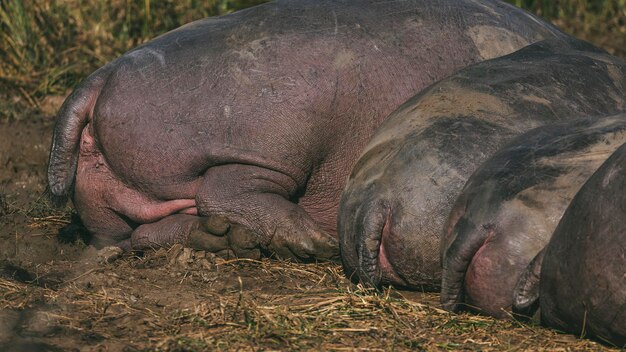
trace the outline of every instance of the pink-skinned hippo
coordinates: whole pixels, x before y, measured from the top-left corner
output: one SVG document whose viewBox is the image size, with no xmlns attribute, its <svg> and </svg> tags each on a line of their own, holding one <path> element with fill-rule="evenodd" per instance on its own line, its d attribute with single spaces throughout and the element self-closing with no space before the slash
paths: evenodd
<svg viewBox="0 0 626 352">
<path fill-rule="evenodd" d="M 567 38 L 561 31 L 528 13 L 497 0 L 318 1 L 295 0 L 272 2 L 224 16 L 192 22 L 138 47 L 93 73 L 74 91 L 61 108 L 55 128 L 48 170 L 49 190 L 58 201 L 70 195 L 83 222 L 99 243 L 138 249 L 181 242 L 213 251 L 255 257 L 263 253 L 302 260 L 337 257 L 336 218 L 339 198 L 352 165 L 374 131 L 390 112 L 418 91 L 467 65 L 510 53 L 533 42 L 549 38 Z"/>
<path fill-rule="evenodd" d="M 612 154 L 579 190 L 563 215 L 547 246 L 535 257 L 521 277 L 513 293 L 514 310 L 531 315 L 539 307 L 542 324 L 581 336 L 591 336 L 621 348 L 626 348 L 626 221 L 626 147 L 625 143 Z"/>
</svg>

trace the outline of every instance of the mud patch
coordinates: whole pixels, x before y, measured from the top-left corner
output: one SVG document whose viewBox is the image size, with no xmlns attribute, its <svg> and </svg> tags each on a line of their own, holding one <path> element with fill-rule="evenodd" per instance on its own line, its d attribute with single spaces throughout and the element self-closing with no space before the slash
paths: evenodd
<svg viewBox="0 0 626 352">
<path fill-rule="evenodd" d="M 410 101 L 394 113 L 379 127 L 378 131 L 383 131 L 375 134 L 369 142 L 363 154 L 367 153 L 375 148 L 383 148 L 392 141 L 399 140 L 412 133 L 420 133 L 440 118 L 463 118 L 469 116 L 494 122 L 499 123 L 509 115 L 513 114 L 512 108 L 506 103 L 493 94 L 489 94 L 474 90 L 465 89 L 457 83 L 449 81 L 442 81 L 437 86 L 437 90 L 428 90 L 422 95 L 418 95 L 419 99 L 416 103 Z"/>
<path fill-rule="evenodd" d="M 524 38 L 515 33 L 504 28 L 482 25 L 471 27 L 467 32 L 474 43 L 482 58 L 486 60 L 507 55 L 514 52 L 519 48 L 526 46 L 529 44 Z M 499 43 L 498 45 L 494 45 L 494 43 Z"/>
</svg>

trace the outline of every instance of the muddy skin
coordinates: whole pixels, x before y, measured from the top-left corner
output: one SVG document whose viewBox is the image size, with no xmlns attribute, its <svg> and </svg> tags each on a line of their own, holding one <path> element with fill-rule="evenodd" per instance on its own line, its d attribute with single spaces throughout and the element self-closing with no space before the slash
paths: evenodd
<svg viewBox="0 0 626 352">
<path fill-rule="evenodd" d="M 347 275 L 375 285 L 390 284 L 418 289 L 439 289 L 441 277 L 440 250 L 442 230 L 452 207 L 464 184 L 481 163 L 514 137 L 539 126 L 580 117 L 611 114 L 626 108 L 626 63 L 573 38 L 567 45 L 559 41 L 548 41 L 534 44 L 508 56 L 473 65 L 432 86 L 403 105 L 382 124 L 357 162 L 342 197 L 338 221 L 342 259 Z M 447 248 L 452 239 L 445 238 L 443 248 Z"/>
<path fill-rule="evenodd" d="M 161 36 L 129 52 L 92 74 L 74 91 L 61 108 L 53 139 L 48 172 L 50 190 L 59 201 L 70 194 L 83 222 L 101 244 L 117 243 L 127 248 L 138 249 L 188 241 L 190 233 L 203 232 L 212 239 L 196 239 L 208 246 L 206 250 L 218 252 L 227 247 L 256 256 L 260 251 L 298 259 L 337 258 L 336 215 L 340 194 L 355 159 L 380 123 L 393 109 L 428 85 L 472 63 L 507 54 L 543 38 L 567 38 L 562 32 L 526 12 L 498 1 L 485 0 L 337 1 L 295 1 L 276 1 L 225 16 L 194 22 Z M 241 241 L 231 238 L 233 232 L 245 234 L 244 248 L 236 248 Z M 251 233 L 255 239 L 254 247 L 249 240 Z"/>
<path fill-rule="evenodd" d="M 444 308 L 455 311 L 463 308 L 467 308 L 501 318 L 509 317 L 515 285 L 530 262 L 547 243 L 568 205 L 580 188 L 610 155 L 626 141 L 626 115 L 616 115 L 548 125 L 530 131 L 514 139 L 481 165 L 479 169 L 469 178 L 452 211 L 452 218 L 446 227 L 452 232 L 445 235 L 447 240 L 443 258 L 443 274 L 441 300 Z"/>
<path fill-rule="evenodd" d="M 626 217 L 626 198 L 624 191 L 626 184 L 626 145 L 622 145 L 589 179 L 572 200 L 545 249 L 539 253 L 522 276 L 514 292 L 514 309 L 531 313 L 530 307 L 540 307 L 542 324 L 582 336 L 591 336 L 622 348 L 626 347 L 626 227 L 624 221 Z"/>
</svg>

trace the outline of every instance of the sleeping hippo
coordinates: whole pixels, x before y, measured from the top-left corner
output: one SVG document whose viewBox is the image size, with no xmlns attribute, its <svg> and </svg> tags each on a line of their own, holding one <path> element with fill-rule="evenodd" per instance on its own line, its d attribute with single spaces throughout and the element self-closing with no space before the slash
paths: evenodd
<svg viewBox="0 0 626 352">
<path fill-rule="evenodd" d="M 83 223 L 99 243 L 137 249 L 182 242 L 213 251 L 231 250 L 238 256 L 258 256 L 260 252 L 298 259 L 337 257 L 336 218 L 339 197 L 354 161 L 376 128 L 394 108 L 430 84 L 470 64 L 506 54 L 544 38 L 568 38 L 555 27 L 519 9 L 496 0 L 412 0 L 385 2 L 370 0 L 347 1 L 279 0 L 221 17 L 193 22 L 140 46 L 91 74 L 66 100 L 58 116 L 47 170 L 50 193 L 60 201 L 70 194 Z"/>
<path fill-rule="evenodd" d="M 440 250 L 441 234 L 453 204 L 466 181 L 479 165 L 512 138 L 547 123 L 580 117 L 612 114 L 626 107 L 626 63 L 573 38 L 565 44 L 562 40 L 548 40 L 531 45 L 510 55 L 473 65 L 435 84 L 400 107 L 379 128 L 356 163 L 341 200 L 338 223 L 342 259 L 347 275 L 375 285 L 390 284 L 419 289 L 438 289 L 441 278 Z"/>
<path fill-rule="evenodd" d="M 561 219 L 546 248 L 537 255 L 520 279 L 514 294 L 514 310 L 530 313 L 539 306 L 542 323 L 563 331 L 574 333 L 580 336 L 591 336 L 626 349 L 626 221 L 626 193 L 626 144 L 620 147 L 589 179 L 575 196 Z"/>
<path fill-rule="evenodd" d="M 467 182 L 453 209 L 447 225 L 448 233 L 444 234 L 443 269 L 441 300 L 445 309 L 453 310 L 468 307 L 486 314 L 502 318 L 510 316 L 514 288 L 520 276 L 530 262 L 547 243 L 570 202 L 583 184 L 617 148 L 626 142 L 626 114 L 619 114 L 614 116 L 591 118 L 543 126 L 532 130 L 516 138 L 483 163 Z"/>
</svg>

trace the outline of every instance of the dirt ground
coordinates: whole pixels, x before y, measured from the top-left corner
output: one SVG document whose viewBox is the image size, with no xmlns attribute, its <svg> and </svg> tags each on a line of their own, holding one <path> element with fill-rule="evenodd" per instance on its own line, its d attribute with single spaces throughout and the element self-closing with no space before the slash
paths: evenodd
<svg viewBox="0 0 626 352">
<path fill-rule="evenodd" d="M 13 122 L 0 122 L 0 351 L 114 351 L 285 350 L 381 350 L 506 350 L 603 351 L 611 348 L 592 341 L 513 321 L 502 321 L 470 314 L 451 314 L 438 309 L 438 294 L 389 290 L 374 293 L 344 279 L 340 265 L 334 263 L 300 264 L 270 260 L 223 260 L 208 254 L 178 247 L 139 254 L 124 254 L 116 260 L 114 251 L 107 254 L 72 238 L 82 236 L 76 227 L 65 232 L 64 243 L 59 242 L 58 230 L 70 223 L 71 208 L 54 209 L 44 198 L 45 167 L 53 123 L 52 117 Z"/>
</svg>

